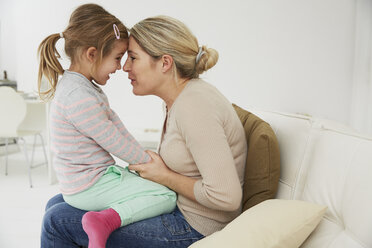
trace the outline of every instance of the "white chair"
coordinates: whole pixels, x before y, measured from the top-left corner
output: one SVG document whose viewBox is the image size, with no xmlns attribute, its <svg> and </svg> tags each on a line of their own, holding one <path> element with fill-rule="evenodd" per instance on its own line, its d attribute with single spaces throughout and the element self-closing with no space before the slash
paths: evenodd
<svg viewBox="0 0 372 248">
<path fill-rule="evenodd" d="M 18 145 L 21 140 L 23 143 L 23 150 L 28 167 L 28 172 L 30 187 L 32 187 L 31 169 L 43 164 L 43 163 L 35 165 L 33 164 L 36 141 L 36 137 L 39 137 L 41 142 L 44 154 L 45 160 L 46 165 L 47 163 L 47 157 L 43 139 L 41 133 L 43 130 L 44 123 L 40 123 L 40 125 L 35 125 L 31 128 L 27 128 L 27 125 L 24 125 L 26 115 L 27 111 L 27 104 L 23 97 L 10 87 L 2 86 L 0 89 L 0 114 L 1 118 L 0 125 L 0 137 L 5 139 L 5 154 L 6 158 L 5 163 L 5 174 L 8 175 L 8 147 L 9 141 L 15 139 Z M 31 136 L 34 135 L 34 140 L 31 158 L 31 160 L 29 160 L 26 141 L 24 138 L 26 136 Z M 39 118 L 36 115 L 31 121 L 38 121 Z"/>
</svg>

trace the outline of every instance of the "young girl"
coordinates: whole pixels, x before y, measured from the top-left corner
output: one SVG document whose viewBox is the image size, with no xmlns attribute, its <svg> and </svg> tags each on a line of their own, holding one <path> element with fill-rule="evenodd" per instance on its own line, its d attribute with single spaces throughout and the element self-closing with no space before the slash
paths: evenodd
<svg viewBox="0 0 372 248">
<path fill-rule="evenodd" d="M 121 69 L 121 60 L 128 47 L 128 33 L 126 27 L 115 17 L 99 6 L 94 4 L 86 4 L 79 7 L 72 13 L 68 26 L 64 32 L 59 34 L 52 34 L 42 41 L 38 50 L 40 61 L 38 87 L 40 96 L 44 99 L 52 98 L 50 109 L 50 127 L 52 148 L 54 152 L 54 166 L 64 200 L 72 206 L 81 209 L 89 211 L 83 216 L 82 225 L 89 238 L 89 247 L 105 247 L 105 243 L 111 232 L 120 227 L 141 220 L 173 211 L 176 201 L 176 194 L 164 186 L 142 178 L 131 172 L 126 168 L 116 166 L 113 158 L 110 153 L 122 159 L 130 164 L 136 164 L 148 162 L 152 159 L 141 147 L 124 126 L 117 115 L 110 107 L 106 96 L 100 87 L 105 85 L 111 74 Z M 65 51 L 72 61 L 69 70 L 64 70 L 58 61 L 59 55 L 55 45 L 60 38 L 65 38 Z M 42 91 L 41 79 L 46 76 L 50 84 L 50 88 L 46 91 Z M 59 74 L 63 77 L 58 81 Z"/>
</svg>

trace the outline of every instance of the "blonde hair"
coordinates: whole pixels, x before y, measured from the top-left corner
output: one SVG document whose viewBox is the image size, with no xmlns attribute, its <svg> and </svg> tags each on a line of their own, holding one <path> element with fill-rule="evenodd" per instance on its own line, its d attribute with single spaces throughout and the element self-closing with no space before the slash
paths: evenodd
<svg viewBox="0 0 372 248">
<path fill-rule="evenodd" d="M 64 49 L 66 54 L 70 59 L 72 64 L 78 63 L 82 52 L 90 47 L 95 47 L 98 52 L 98 58 L 94 65 L 93 70 L 97 69 L 105 56 L 108 55 L 112 48 L 114 43 L 117 39 L 113 27 L 114 23 L 117 26 L 120 33 L 120 40 L 128 40 L 128 33 L 127 29 L 122 22 L 99 5 L 93 4 L 85 4 L 78 7 L 71 15 L 68 26 L 63 32 L 50 35 L 43 40 L 39 46 L 38 50 L 39 60 L 38 91 L 41 99 L 47 100 L 53 98 L 56 88 L 59 75 L 62 75 L 64 71 L 58 59 L 60 55 L 56 48 L 56 44 L 62 35 L 65 40 L 65 45 Z M 42 79 L 44 75 L 49 83 L 48 89 L 44 91 L 41 90 L 42 86 Z"/>
<path fill-rule="evenodd" d="M 134 38 L 141 47 L 151 56 L 155 59 L 160 59 L 162 55 L 166 54 L 172 56 L 174 65 L 174 73 L 182 78 L 198 78 L 200 74 L 214 66 L 218 60 L 218 52 L 214 49 L 203 46 L 201 48 L 201 52 L 204 52 L 197 62 L 196 58 L 199 52 L 199 45 L 196 38 L 186 26 L 185 24 L 178 20 L 167 16 L 157 16 L 142 20 L 133 26 L 130 30 L 130 36 Z"/>
</svg>

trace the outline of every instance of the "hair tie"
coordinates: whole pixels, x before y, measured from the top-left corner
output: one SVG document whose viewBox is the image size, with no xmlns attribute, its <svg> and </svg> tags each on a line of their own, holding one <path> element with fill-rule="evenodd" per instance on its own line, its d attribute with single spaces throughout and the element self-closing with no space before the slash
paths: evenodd
<svg viewBox="0 0 372 248">
<path fill-rule="evenodd" d="M 202 50 L 202 47 L 199 47 L 199 49 L 198 53 L 196 57 L 196 64 L 198 64 L 198 63 L 201 58 L 206 52 Z"/>
<path fill-rule="evenodd" d="M 120 32 L 116 24 L 113 24 L 113 28 L 116 38 L 116 39 L 120 39 Z"/>
<path fill-rule="evenodd" d="M 64 32 L 60 32 L 59 34 L 60 38 L 64 38 L 63 33 Z"/>
</svg>

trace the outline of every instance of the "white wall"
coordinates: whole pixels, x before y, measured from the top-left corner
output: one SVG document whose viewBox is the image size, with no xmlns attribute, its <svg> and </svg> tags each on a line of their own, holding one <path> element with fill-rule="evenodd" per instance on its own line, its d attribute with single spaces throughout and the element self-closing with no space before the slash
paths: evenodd
<svg viewBox="0 0 372 248">
<path fill-rule="evenodd" d="M 355 46 L 353 82 L 353 89 L 352 94 L 350 124 L 356 129 L 364 133 L 372 134 L 372 59 L 372 0 L 356 0 L 356 17 Z"/>
<path fill-rule="evenodd" d="M 202 1 L 146 0 L 129 1 L 117 0 L 93 1 L 100 4 L 120 19 L 129 27 L 145 17 L 161 14 L 171 15 L 185 22 L 199 39 L 200 44 L 205 44 L 218 50 L 221 56 L 218 64 L 202 77 L 218 87 L 231 101 L 241 105 L 288 112 L 298 112 L 349 123 L 353 72 L 355 29 L 355 0 L 208 0 Z M 62 32 L 67 25 L 70 13 L 77 6 L 88 1 L 67 0 L 61 1 L 39 0 L 0 0 L 0 21 L 1 25 L 0 56 L 0 71 L 7 70 L 9 78 L 17 80 L 20 89 L 25 91 L 36 90 L 37 74 L 38 67 L 36 53 L 38 45 L 48 34 Z M 129 128 L 136 127 L 160 127 L 162 120 L 161 101 L 153 96 L 137 97 L 133 95 L 126 73 L 121 71 L 116 74 L 104 89 L 113 107 Z M 65 58 L 63 65 L 68 64 Z"/>
</svg>

